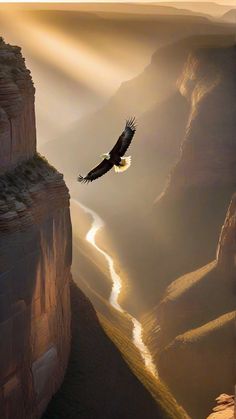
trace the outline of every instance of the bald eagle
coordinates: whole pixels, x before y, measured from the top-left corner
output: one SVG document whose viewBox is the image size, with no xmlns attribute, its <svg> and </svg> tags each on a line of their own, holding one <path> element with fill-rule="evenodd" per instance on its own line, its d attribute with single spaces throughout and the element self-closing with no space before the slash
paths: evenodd
<svg viewBox="0 0 236 419">
<path fill-rule="evenodd" d="M 84 177 L 79 175 L 77 179 L 80 182 L 85 183 L 89 183 L 102 176 L 106 173 L 114 166 L 115 172 L 120 173 L 126 171 L 130 167 L 131 163 L 131 156 L 123 157 L 125 153 L 130 145 L 136 130 L 136 122 L 134 117 L 126 121 L 125 129 L 124 130 L 118 139 L 115 145 L 109 153 L 105 153 L 101 155 L 102 159 L 103 159 L 101 163 L 94 168 Z"/>
</svg>

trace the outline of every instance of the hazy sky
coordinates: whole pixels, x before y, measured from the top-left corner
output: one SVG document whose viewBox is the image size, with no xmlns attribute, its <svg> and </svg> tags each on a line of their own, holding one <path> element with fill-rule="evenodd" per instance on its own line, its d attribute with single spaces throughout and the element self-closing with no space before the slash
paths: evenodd
<svg viewBox="0 0 236 419">
<path fill-rule="evenodd" d="M 172 2 L 170 3 L 177 2 L 175 3 L 182 2 L 203 2 L 218 3 L 218 4 L 236 6 L 236 0 L 219 0 L 215 1 L 211 0 L 159 0 L 161 1 L 156 0 L 156 4 L 157 3 L 160 2 L 160 3 L 167 2 L 165 3 Z M 80 1 L 73 0 L 67 1 L 50 0 L 52 1 L 39 0 L 36 2 L 32 0 L 23 0 L 25 1 L 19 0 L 8 0 L 7 3 L 42 3 L 40 2 L 47 3 L 80 3 Z M 110 0 L 98 0 L 100 1 L 94 0 L 82 0 L 81 3 L 88 2 L 96 3 L 97 2 L 120 2 L 120 1 L 129 3 L 130 2 L 140 2 L 141 1 L 138 0 L 127 0 L 129 1 L 121 0 L 114 0 L 116 1 Z M 152 0 L 142 0 L 141 2 L 143 2 L 144 3 L 155 2 Z M 6 3 L 1 0 L 0 1 L 0 3 Z"/>
<path fill-rule="evenodd" d="M 229 5 L 236 6 L 236 0 L 219 0 L 215 1 L 211 0 L 162 0 L 161 3 L 166 2 L 172 2 L 170 3 L 176 2 L 176 3 L 180 1 L 181 2 L 185 2 L 189 3 L 194 2 L 198 3 L 199 2 L 214 3 L 218 4 Z M 159 2 L 157 1 L 156 1 L 157 3 Z"/>
</svg>

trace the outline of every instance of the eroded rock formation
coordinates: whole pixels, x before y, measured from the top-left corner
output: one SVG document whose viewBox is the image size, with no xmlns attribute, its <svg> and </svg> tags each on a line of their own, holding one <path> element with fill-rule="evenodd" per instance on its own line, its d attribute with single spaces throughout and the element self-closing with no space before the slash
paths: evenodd
<svg viewBox="0 0 236 419">
<path fill-rule="evenodd" d="M 34 88 L 29 70 L 25 67 L 25 63 L 21 53 L 21 49 L 17 46 L 12 46 L 5 44 L 2 38 L 0 38 L 0 119 L 1 139 L 0 162 L 0 174 L 21 162 L 33 156 L 36 150 L 35 110 L 34 109 Z"/>
<path fill-rule="evenodd" d="M 180 90 L 191 103 L 191 111 L 185 140 L 183 144 L 180 159 L 170 175 L 169 182 L 163 194 L 156 203 L 156 215 L 162 241 L 160 248 L 161 261 L 158 265 L 159 278 L 170 284 L 165 290 L 160 302 L 146 318 L 145 323 L 148 334 L 147 340 L 158 364 L 160 375 L 193 419 L 204 418 L 211 409 L 214 398 L 223 391 L 232 392 L 235 381 L 235 290 L 236 210 L 235 195 L 230 199 L 235 190 L 236 147 L 235 136 L 235 117 L 236 113 L 235 100 L 236 85 L 234 71 L 236 60 L 236 47 L 219 48 L 201 49 L 190 54 L 183 73 L 179 81 Z M 176 279 L 180 274 L 186 274 Z"/>
<path fill-rule="evenodd" d="M 234 395 L 221 394 L 220 396 L 216 398 L 217 406 L 213 408 L 213 413 L 210 414 L 207 419 L 234 419 L 235 417 L 235 399 Z"/>
<path fill-rule="evenodd" d="M 25 419 L 38 418 L 45 409 L 50 399 L 62 382 L 67 364 L 70 346 L 70 309 L 69 286 L 71 258 L 71 227 L 69 209 L 69 195 L 62 176 L 42 158 L 36 154 L 36 140 L 34 106 L 34 88 L 29 71 L 26 68 L 19 47 L 12 47 L 1 40 L 0 45 L 0 184 L 0 400 L 0 416 L 4 419 Z"/>
<path fill-rule="evenodd" d="M 236 126 L 236 84 L 234 72 L 236 61 L 236 47 L 219 47 L 217 43 L 215 47 L 197 49 L 190 54 L 178 83 L 180 90 L 191 103 L 191 109 L 179 160 L 171 172 L 166 188 L 155 204 L 155 211 L 157 243 L 157 255 L 158 261 L 157 276 L 166 285 L 182 274 L 198 268 L 214 258 L 216 244 L 225 215 L 229 201 L 235 188 L 236 148 L 235 134 Z"/>
</svg>

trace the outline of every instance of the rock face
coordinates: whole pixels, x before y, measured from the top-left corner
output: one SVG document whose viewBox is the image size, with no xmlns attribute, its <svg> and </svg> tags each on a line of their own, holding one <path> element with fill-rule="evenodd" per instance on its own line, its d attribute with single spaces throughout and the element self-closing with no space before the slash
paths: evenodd
<svg viewBox="0 0 236 419">
<path fill-rule="evenodd" d="M 236 318 L 235 289 L 235 277 L 236 273 L 235 258 L 236 206 L 235 195 L 233 195 L 220 236 L 217 251 L 217 259 L 194 272 L 184 275 L 172 283 L 166 290 L 163 298 L 160 303 L 146 319 L 146 329 L 148 329 L 148 342 L 155 356 L 161 378 L 166 382 L 177 399 L 194 419 L 204 418 L 211 408 L 214 397 L 225 389 L 229 394 L 233 392 L 235 380 L 235 322 Z"/>
<path fill-rule="evenodd" d="M 34 89 L 29 72 L 26 68 L 19 48 L 6 45 L 1 39 L 0 48 L 0 139 L 1 143 L 0 154 L 0 326 L 0 410 L 2 419 L 28 419 L 40 417 L 50 399 L 62 382 L 67 364 L 70 346 L 70 310 L 69 287 L 71 256 L 71 227 L 69 209 L 69 194 L 61 175 L 36 153 L 34 106 Z"/>
<path fill-rule="evenodd" d="M 230 23 L 235 24 L 236 22 L 236 10 L 234 9 L 232 9 L 228 11 L 222 16 L 222 20 L 228 23 Z"/>
<path fill-rule="evenodd" d="M 235 356 L 235 311 L 225 314 L 197 328 L 193 328 L 182 334 L 175 337 L 161 352 L 159 357 L 160 375 L 170 388 L 177 399 L 185 408 L 192 419 L 203 419 L 211 409 L 215 396 L 225 388 L 227 392 L 232 392 L 234 388 L 235 378 L 234 362 Z"/>
<path fill-rule="evenodd" d="M 214 258 L 216 244 L 230 198 L 235 188 L 236 150 L 235 132 L 236 126 L 236 83 L 234 73 L 236 61 L 236 47 L 204 47 L 196 50 L 190 54 L 178 83 L 181 93 L 191 102 L 191 108 L 180 158 L 170 175 L 166 188 L 155 204 L 155 213 L 158 248 L 157 254 L 159 255 L 157 276 L 162 278 L 166 285 L 178 276 L 202 266 Z"/>
<path fill-rule="evenodd" d="M 212 402 L 216 395 L 224 391 L 233 392 L 235 380 L 235 322 L 236 318 L 235 289 L 235 234 L 236 228 L 235 221 L 236 207 L 234 194 L 220 236 L 217 253 L 217 259 L 194 272 L 184 275 L 172 283 L 166 290 L 163 298 L 157 307 L 146 318 L 145 326 L 148 331 L 148 343 L 156 359 L 160 376 L 164 380 L 179 402 L 194 419 L 204 418 L 212 407 Z"/>
<path fill-rule="evenodd" d="M 226 219 L 222 228 L 217 251 L 217 258 L 218 266 L 223 270 L 230 272 L 235 273 L 236 263 L 236 194 L 234 194 L 231 201 L 227 214 Z"/>
<path fill-rule="evenodd" d="M 216 398 L 217 404 L 217 406 L 213 408 L 213 413 L 209 415 L 207 419 L 234 419 L 235 417 L 235 402 L 234 397 L 233 395 L 221 394 L 220 396 Z"/>
<path fill-rule="evenodd" d="M 1 131 L 0 170 L 1 174 L 15 166 L 22 161 L 33 156 L 36 150 L 35 110 L 34 109 L 34 89 L 29 70 L 27 70 L 19 47 L 6 45 L 0 37 L 0 127 Z"/>
<path fill-rule="evenodd" d="M 179 83 L 181 92 L 191 101 L 191 111 L 187 132 L 180 159 L 172 172 L 166 189 L 156 204 L 156 215 L 165 247 L 161 254 L 162 258 L 158 267 L 166 282 L 172 282 L 165 290 L 160 302 L 146 318 L 145 323 L 148 334 L 147 340 L 155 357 L 160 375 L 192 418 L 204 418 L 211 409 L 214 398 L 224 391 L 232 393 L 235 381 L 235 299 L 236 203 L 235 194 L 231 200 L 232 194 L 235 190 L 236 144 L 234 136 L 236 111 L 235 104 L 235 79 L 233 74 L 236 60 L 236 49 L 232 47 L 199 50 L 191 54 Z M 173 281 L 174 277 L 184 273 L 184 275 Z"/>
<path fill-rule="evenodd" d="M 191 187 L 226 186 L 234 181 L 236 160 L 234 153 L 235 149 L 234 130 L 236 126 L 235 117 L 236 109 L 235 100 L 236 96 L 235 87 L 236 83 L 234 71 L 236 60 L 236 47 L 230 47 L 218 48 L 220 47 L 199 49 L 190 54 L 178 83 L 180 91 L 191 103 L 191 108 L 186 136 L 182 146 L 181 158 L 175 167 L 171 176 L 166 193 L 170 194 L 175 192 L 176 194 Z"/>
</svg>

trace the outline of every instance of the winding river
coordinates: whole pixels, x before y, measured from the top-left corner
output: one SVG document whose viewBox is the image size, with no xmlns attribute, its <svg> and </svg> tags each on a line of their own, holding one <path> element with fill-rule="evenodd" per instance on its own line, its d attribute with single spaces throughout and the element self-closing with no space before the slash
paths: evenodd
<svg viewBox="0 0 236 419">
<path fill-rule="evenodd" d="M 122 288 L 122 279 L 118 274 L 115 269 L 114 262 L 111 256 L 98 246 L 96 242 L 96 234 L 105 226 L 104 222 L 98 214 L 89 208 L 83 205 L 77 201 L 73 200 L 74 203 L 78 205 L 83 209 L 85 213 L 89 214 L 92 218 L 92 224 L 90 229 L 86 235 L 86 239 L 99 253 L 103 255 L 107 263 L 112 283 L 112 287 L 109 299 L 110 304 L 117 310 L 125 314 L 130 320 L 133 324 L 133 342 L 139 351 L 144 362 L 146 369 L 154 376 L 158 379 L 158 374 L 150 352 L 143 340 L 143 333 L 142 324 L 135 318 L 124 310 L 118 302 L 119 298 Z"/>
</svg>

